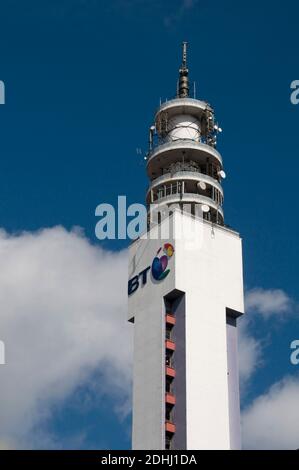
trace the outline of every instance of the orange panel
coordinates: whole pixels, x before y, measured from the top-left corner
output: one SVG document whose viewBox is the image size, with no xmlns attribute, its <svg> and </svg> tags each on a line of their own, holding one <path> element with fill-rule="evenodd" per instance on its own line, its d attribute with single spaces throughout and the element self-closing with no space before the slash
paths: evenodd
<svg viewBox="0 0 299 470">
<path fill-rule="evenodd" d="M 176 399 L 174 395 L 170 393 L 166 393 L 165 396 L 166 403 L 173 405 L 175 405 L 176 401 Z"/>
<path fill-rule="evenodd" d="M 176 373 L 174 369 L 170 367 L 167 367 L 166 365 L 166 375 L 170 377 L 175 377 Z"/>
<path fill-rule="evenodd" d="M 166 350 L 167 349 L 174 351 L 175 349 L 175 344 L 174 342 L 170 340 L 166 340 L 165 343 Z"/>
<path fill-rule="evenodd" d="M 175 317 L 174 316 L 170 314 L 166 314 L 166 323 L 173 325 L 175 325 L 176 321 Z"/>
<path fill-rule="evenodd" d="M 175 433 L 176 429 L 175 424 L 174 424 L 170 422 L 166 422 L 165 424 L 165 428 L 166 432 Z"/>
</svg>

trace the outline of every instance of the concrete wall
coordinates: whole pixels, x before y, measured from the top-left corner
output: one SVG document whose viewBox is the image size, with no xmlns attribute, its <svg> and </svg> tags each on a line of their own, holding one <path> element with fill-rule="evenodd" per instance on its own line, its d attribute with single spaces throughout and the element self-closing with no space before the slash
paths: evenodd
<svg viewBox="0 0 299 470">
<path fill-rule="evenodd" d="M 129 297 L 129 319 L 134 321 L 134 359 L 133 382 L 133 449 L 164 449 L 165 445 L 164 425 L 165 421 L 165 313 L 164 296 L 175 288 L 175 272 L 174 255 L 169 261 L 170 274 L 162 281 L 155 281 L 149 272 L 146 284 Z M 166 242 L 162 240 L 140 240 L 131 245 L 130 253 L 129 278 L 151 265 L 157 251 Z"/>
<path fill-rule="evenodd" d="M 199 242 L 193 246 L 191 242 L 187 243 L 185 238 L 176 241 L 176 287 L 186 293 L 186 373 L 187 395 L 187 449 L 230 449 L 230 421 L 228 385 L 227 335 L 226 330 L 226 306 L 242 313 L 243 305 L 242 257 L 241 241 L 238 235 L 231 231 L 199 221 L 195 221 Z M 186 217 L 176 213 L 176 226 L 186 225 Z"/>
<path fill-rule="evenodd" d="M 155 281 L 149 276 L 147 284 L 139 289 L 129 297 L 129 319 L 134 320 L 134 377 L 133 400 L 133 449 L 164 449 L 165 394 L 164 345 L 165 334 L 164 305 L 164 296 L 176 289 L 185 293 L 186 393 L 186 409 L 187 449 L 227 449 L 234 448 L 237 437 L 231 438 L 231 416 L 237 416 L 239 404 L 229 400 L 226 307 L 243 313 L 242 251 L 240 238 L 235 232 L 194 219 L 190 226 L 191 217 L 175 211 L 173 218 L 176 237 L 165 240 L 140 240 L 131 246 L 130 257 L 129 278 L 150 265 L 157 250 L 167 240 L 175 246 L 175 255 L 169 260 L 170 274 L 162 281 Z M 193 231 L 195 235 L 193 239 L 188 238 Z"/>
</svg>

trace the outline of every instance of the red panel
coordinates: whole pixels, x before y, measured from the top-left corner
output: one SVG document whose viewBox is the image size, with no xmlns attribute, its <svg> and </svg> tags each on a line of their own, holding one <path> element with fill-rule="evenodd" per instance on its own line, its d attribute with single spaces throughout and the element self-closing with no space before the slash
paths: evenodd
<svg viewBox="0 0 299 470">
<path fill-rule="evenodd" d="M 166 350 L 167 349 L 174 351 L 175 349 L 175 344 L 174 342 L 170 340 L 166 340 L 165 343 Z"/>
<path fill-rule="evenodd" d="M 170 393 L 166 393 L 165 395 L 165 399 L 166 403 L 173 405 L 175 405 L 176 401 L 176 399 L 174 395 Z"/>
<path fill-rule="evenodd" d="M 170 422 L 166 422 L 165 424 L 165 428 L 166 432 L 173 433 L 175 433 L 176 429 L 175 424 L 174 424 Z"/>
<path fill-rule="evenodd" d="M 175 316 L 170 314 L 166 314 L 166 323 L 173 325 L 175 325 L 176 321 Z"/>
<path fill-rule="evenodd" d="M 176 373 L 174 369 L 170 367 L 167 367 L 166 365 L 166 375 L 170 377 L 175 377 Z"/>
</svg>

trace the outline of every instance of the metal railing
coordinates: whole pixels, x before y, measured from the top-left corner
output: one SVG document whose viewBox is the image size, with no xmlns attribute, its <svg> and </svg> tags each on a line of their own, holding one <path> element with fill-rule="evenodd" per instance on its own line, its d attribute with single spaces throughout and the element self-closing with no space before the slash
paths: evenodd
<svg viewBox="0 0 299 470">
<path fill-rule="evenodd" d="M 158 147 L 166 144 L 180 142 L 190 142 L 198 144 L 204 144 L 209 146 L 214 149 L 216 149 L 216 145 L 212 142 L 207 139 L 203 137 L 199 137 L 198 139 L 186 138 L 180 138 L 174 139 L 168 136 L 164 137 L 160 137 L 155 141 L 153 143 L 151 147 L 148 152 L 147 157 L 150 157 Z"/>
<path fill-rule="evenodd" d="M 147 191 L 158 185 L 163 183 L 165 181 L 173 179 L 188 178 L 195 178 L 217 188 L 223 196 L 223 189 L 219 181 L 215 178 L 216 172 L 213 175 L 212 172 L 207 172 L 196 170 L 195 169 L 190 171 L 190 169 L 186 170 L 182 169 L 181 170 L 172 172 L 170 171 L 154 179 L 149 183 L 147 187 Z"/>
<path fill-rule="evenodd" d="M 158 143 L 153 145 L 151 149 L 148 152 L 145 157 L 148 163 L 158 150 L 162 152 L 163 151 L 173 148 L 178 148 L 178 150 L 182 145 L 182 148 L 191 149 L 196 149 L 198 146 L 198 149 L 206 153 L 206 152 L 211 156 L 215 157 L 222 166 L 222 158 L 220 154 L 214 146 L 208 144 L 207 142 L 199 141 L 189 138 L 180 138 L 175 140 L 169 139 L 162 143 Z M 190 146 L 190 147 L 186 146 L 186 142 Z M 177 147 L 176 144 L 180 145 Z"/>
</svg>

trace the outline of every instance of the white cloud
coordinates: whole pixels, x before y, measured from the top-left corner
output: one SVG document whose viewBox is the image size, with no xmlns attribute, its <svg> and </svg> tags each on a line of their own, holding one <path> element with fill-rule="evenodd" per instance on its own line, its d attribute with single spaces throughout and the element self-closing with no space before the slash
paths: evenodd
<svg viewBox="0 0 299 470">
<path fill-rule="evenodd" d="M 238 343 L 239 362 L 240 384 L 242 391 L 245 391 L 245 385 L 252 376 L 256 370 L 262 363 L 262 348 L 261 341 L 258 340 L 251 335 L 248 324 L 248 320 L 245 318 L 239 321 L 238 331 L 239 345 Z"/>
<path fill-rule="evenodd" d="M 292 307 L 293 303 L 289 296 L 281 289 L 269 289 L 255 288 L 247 291 L 245 298 L 246 312 L 258 312 L 266 318 L 270 317 L 272 315 L 282 315 L 290 312 Z"/>
<path fill-rule="evenodd" d="M 269 391 L 255 400 L 245 411 L 242 418 L 243 440 L 243 448 L 248 449 L 299 449 L 299 408 L 298 404 L 299 390 L 299 378 L 287 378 L 272 386 Z"/>
<path fill-rule="evenodd" d="M 1 305 L 0 326 L 0 339 L 5 341 L 7 366 L 0 366 L 0 449 L 26 446 L 49 447 L 58 445 L 55 436 L 45 434 L 43 426 L 50 414 L 52 405 L 63 401 L 79 386 L 96 378 L 95 388 L 98 396 L 104 396 L 107 390 L 115 390 L 115 412 L 122 418 L 130 409 L 130 391 L 132 348 L 132 325 L 127 324 L 126 317 L 127 302 L 126 293 L 127 265 L 127 251 L 116 253 L 105 251 L 98 246 L 94 246 L 76 230 L 69 232 L 60 226 L 35 233 L 24 233 L 13 237 L 0 230 L 0 301 Z M 243 418 L 245 445 L 250 448 L 262 448 L 266 446 L 298 447 L 291 435 L 294 430 L 299 434 L 297 426 L 299 416 L 294 422 L 291 408 L 296 406 L 295 396 L 299 391 L 299 383 L 290 380 L 274 386 L 269 393 L 258 398 L 245 412 Z M 250 315 L 240 322 L 240 337 L 239 354 L 241 385 L 246 384 L 262 360 L 261 342 L 250 335 Z M 292 300 L 281 290 L 252 289 L 246 296 L 247 312 L 260 312 L 264 317 L 290 311 Z M 273 430 L 274 424 L 278 427 L 281 421 L 281 433 Z M 94 371 L 100 368 L 101 374 L 93 375 Z M 73 438 L 77 440 L 83 439 L 81 434 Z"/>
<path fill-rule="evenodd" d="M 263 353 L 262 341 L 254 337 L 251 332 L 252 321 L 257 313 L 266 319 L 275 314 L 277 318 L 281 318 L 290 313 L 295 304 L 289 296 L 281 289 L 269 289 L 255 288 L 245 292 L 245 304 L 246 316 L 239 321 L 239 356 L 240 378 L 240 383 L 243 388 L 255 372 L 263 363 L 262 353 Z"/>
<path fill-rule="evenodd" d="M 105 390 L 114 380 L 115 389 L 120 392 L 115 406 L 122 412 L 127 406 L 131 376 L 131 341 L 132 325 L 126 323 L 127 300 L 126 295 L 127 263 L 127 252 L 112 253 L 94 246 L 77 231 L 68 232 L 60 226 L 35 233 L 26 233 L 16 236 L 10 236 L 3 231 L 0 232 L 0 303 L 1 307 L 0 324 L 0 339 L 6 343 L 6 365 L 0 367 L 0 447 L 25 446 L 34 442 L 38 446 L 38 428 L 48 417 L 51 405 L 64 399 L 80 385 L 90 378 L 95 368 L 102 368 L 104 376 L 103 383 L 97 385 Z"/>
<path fill-rule="evenodd" d="M 299 393 L 299 379 L 286 378 L 275 384 L 265 393 L 254 400 L 245 410 L 242 415 L 243 448 L 248 449 L 295 449 L 299 447 L 299 409 L 297 404 Z M 263 339 L 257 339 L 252 334 L 254 322 L 259 316 L 265 318 L 283 318 L 292 312 L 296 304 L 282 289 L 268 289 L 256 288 L 246 292 L 245 301 L 247 314 L 244 320 L 239 322 L 239 355 L 241 392 L 244 394 L 248 388 L 248 383 L 259 366 L 263 365 Z"/>
<path fill-rule="evenodd" d="M 254 400 L 245 410 L 242 415 L 243 448 L 248 449 L 297 449 L 299 445 L 299 410 L 298 406 L 299 386 L 299 379 L 286 378 L 272 386 L 268 391 Z M 241 389 L 246 390 L 244 386 L 263 362 L 262 353 L 262 341 L 254 338 L 251 334 L 252 319 L 257 318 L 256 314 L 266 319 L 274 316 L 279 319 L 284 318 L 294 310 L 296 303 L 281 289 L 268 289 L 256 288 L 246 292 L 245 298 L 246 311 L 248 315 L 244 324 L 240 329 L 240 345 L 239 349 Z"/>
<path fill-rule="evenodd" d="M 290 313 L 295 303 L 282 289 L 272 289 L 255 288 L 245 292 L 245 306 L 246 313 L 245 318 L 242 318 L 239 323 L 239 358 L 240 380 L 241 386 L 244 386 L 252 376 L 258 367 L 263 364 L 262 353 L 262 341 L 254 337 L 251 332 L 252 321 L 258 314 L 266 319 L 275 315 L 276 318 L 281 318 Z"/>
</svg>

